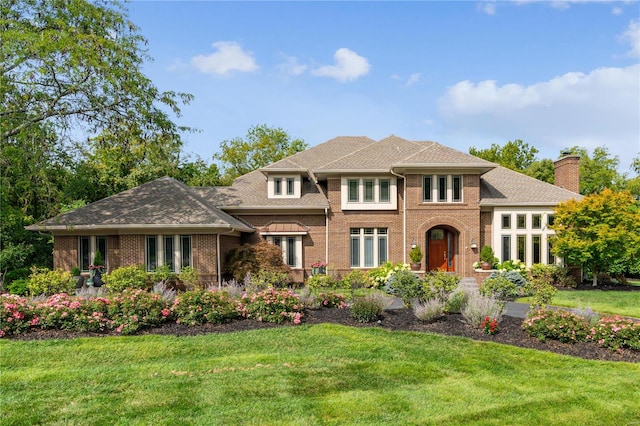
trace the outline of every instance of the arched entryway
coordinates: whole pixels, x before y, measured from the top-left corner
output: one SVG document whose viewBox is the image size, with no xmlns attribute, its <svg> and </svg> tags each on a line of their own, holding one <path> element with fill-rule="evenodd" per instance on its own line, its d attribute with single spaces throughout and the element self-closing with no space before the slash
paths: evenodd
<svg viewBox="0 0 640 426">
<path fill-rule="evenodd" d="M 455 229 L 445 226 L 435 226 L 426 232 L 426 244 L 427 248 L 426 253 L 427 271 L 438 270 L 450 272 L 455 272 L 456 268 L 456 262 L 458 250 L 458 233 Z"/>
</svg>

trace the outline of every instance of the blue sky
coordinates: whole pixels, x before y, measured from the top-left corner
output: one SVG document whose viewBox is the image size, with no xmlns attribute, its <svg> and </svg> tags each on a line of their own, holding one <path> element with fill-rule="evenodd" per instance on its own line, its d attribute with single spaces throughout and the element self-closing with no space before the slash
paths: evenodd
<svg viewBox="0 0 640 426">
<path fill-rule="evenodd" d="M 629 172 L 630 161 L 640 153 L 640 4 L 636 1 L 519 1 L 327 2 L 190 2 L 140 1 L 128 3 L 129 15 L 148 42 L 148 52 L 155 61 L 145 64 L 145 72 L 160 89 L 192 93 L 196 99 L 184 109 L 178 123 L 200 129 L 199 133 L 185 135 L 185 150 L 210 161 L 222 141 L 245 136 L 249 128 L 260 123 L 282 128 L 295 138 L 303 139 L 312 146 L 341 135 L 365 135 L 377 140 L 393 134 L 411 140 L 432 140 L 468 153 L 469 146 L 484 148 L 519 138 L 540 150 L 539 157 L 556 159 L 563 148 L 576 145 L 588 148 L 605 146 L 621 160 L 620 172 Z"/>
</svg>

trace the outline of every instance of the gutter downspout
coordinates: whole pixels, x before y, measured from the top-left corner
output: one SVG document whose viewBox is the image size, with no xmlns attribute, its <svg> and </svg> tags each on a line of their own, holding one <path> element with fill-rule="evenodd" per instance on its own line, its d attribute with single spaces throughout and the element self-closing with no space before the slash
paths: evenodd
<svg viewBox="0 0 640 426">
<path fill-rule="evenodd" d="M 328 264 L 329 260 L 328 257 L 329 251 L 329 246 L 328 248 L 329 242 L 329 223 L 328 212 L 328 208 L 325 207 L 325 255 L 325 259 Z"/>
<path fill-rule="evenodd" d="M 390 168 L 390 173 L 395 176 L 403 179 L 403 263 L 407 264 L 407 236 L 406 231 L 407 233 L 406 226 L 406 195 L 407 191 L 406 178 L 405 176 L 395 172 Z"/>
</svg>

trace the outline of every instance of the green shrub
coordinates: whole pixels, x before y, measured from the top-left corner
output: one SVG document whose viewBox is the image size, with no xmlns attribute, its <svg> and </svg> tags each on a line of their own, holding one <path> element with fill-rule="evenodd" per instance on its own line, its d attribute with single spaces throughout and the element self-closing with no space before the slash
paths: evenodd
<svg viewBox="0 0 640 426">
<path fill-rule="evenodd" d="M 250 287 L 255 290 L 262 290 L 266 289 L 270 287 L 282 288 L 286 288 L 290 281 L 289 273 L 274 270 L 270 270 L 260 270 L 257 274 L 250 276 Z"/>
<path fill-rule="evenodd" d="M 12 294 L 23 296 L 25 296 L 29 294 L 28 284 L 30 280 L 27 278 L 20 279 L 16 279 L 10 282 L 7 286 L 7 290 Z"/>
<path fill-rule="evenodd" d="M 553 286 L 542 278 L 532 278 L 527 285 L 527 293 L 532 295 L 530 306 L 533 309 L 545 308 L 552 300 L 558 290 Z"/>
<path fill-rule="evenodd" d="M 369 270 L 367 274 L 371 281 L 374 288 L 380 288 L 384 286 L 391 277 L 394 274 L 399 271 L 409 271 L 410 267 L 408 264 L 387 262 L 382 265 L 373 269 Z"/>
<path fill-rule="evenodd" d="M 414 315 L 421 321 L 429 323 L 433 322 L 442 316 L 444 312 L 445 308 L 445 303 L 441 299 L 437 298 L 433 298 L 422 302 L 415 305 L 413 308 Z"/>
<path fill-rule="evenodd" d="M 369 275 L 363 271 L 359 270 L 353 270 L 344 276 L 339 282 L 339 287 L 345 289 L 355 289 L 372 287 L 373 283 L 369 277 Z"/>
<path fill-rule="evenodd" d="M 550 310 L 545 310 L 530 311 L 521 327 L 530 335 L 537 338 L 541 341 L 545 341 L 548 338 L 560 341 L 566 343 L 584 342 L 589 331 L 589 323 L 583 318 L 565 310 Z"/>
<path fill-rule="evenodd" d="M 350 312 L 351 316 L 357 321 L 361 323 L 369 323 L 378 320 L 384 309 L 384 301 L 379 297 L 372 295 L 361 297 L 355 299 L 351 307 Z"/>
<path fill-rule="evenodd" d="M 118 268 L 102 276 L 105 285 L 110 292 L 118 293 L 123 291 L 126 289 L 151 289 L 151 282 L 148 278 L 148 275 L 145 271 L 143 266 L 134 265 Z"/>
<path fill-rule="evenodd" d="M 640 351 L 640 323 L 619 316 L 601 318 L 594 327 L 591 328 L 586 336 L 587 340 L 593 341 L 599 345 L 613 350 L 617 350 L 623 348 L 628 348 L 633 350 Z"/>
<path fill-rule="evenodd" d="M 518 288 L 514 283 L 502 275 L 499 275 L 494 277 L 490 277 L 484 280 L 479 289 L 480 294 L 487 297 L 492 297 L 498 300 L 504 301 L 511 300 L 518 296 Z"/>
<path fill-rule="evenodd" d="M 223 291 L 198 289 L 199 290 L 188 291 L 177 297 L 172 304 L 171 311 L 177 323 L 193 326 L 208 323 L 212 323 L 219 324 L 227 322 L 239 316 L 238 305 L 227 293 Z"/>
<path fill-rule="evenodd" d="M 510 270 L 504 270 L 493 272 L 491 274 L 488 278 L 504 277 L 510 281 L 516 286 L 517 292 L 517 296 L 524 296 L 528 295 L 527 290 L 527 281 L 523 275 L 519 270 L 514 269 Z"/>
<path fill-rule="evenodd" d="M 311 289 L 314 290 L 322 288 L 327 289 L 332 289 L 336 287 L 336 280 L 330 275 L 319 274 L 308 277 L 304 284 Z"/>
<path fill-rule="evenodd" d="M 416 274 L 409 270 L 401 269 L 392 273 L 383 288 L 385 292 L 402 298 L 402 299 L 406 307 L 411 306 L 414 299 L 421 299 L 424 293 L 423 292 L 422 279 Z"/>
<path fill-rule="evenodd" d="M 555 287 L 564 288 L 575 288 L 577 284 L 573 277 L 569 276 L 569 269 L 558 265 L 535 264 L 530 268 L 531 279 L 540 279 Z"/>
<path fill-rule="evenodd" d="M 175 280 L 176 276 L 176 273 L 172 271 L 168 265 L 160 265 L 162 266 L 157 266 L 155 270 L 151 272 L 147 273 L 147 280 L 149 280 L 153 283 L 164 282 L 166 283 Z"/>
<path fill-rule="evenodd" d="M 38 268 L 34 266 L 31 269 L 31 274 L 28 281 L 27 286 L 30 294 L 34 296 L 43 295 L 52 295 L 58 293 L 69 293 L 73 292 L 75 288 L 75 284 L 70 273 L 59 269 L 53 271 L 46 268 Z"/>
<path fill-rule="evenodd" d="M 461 313 L 468 300 L 468 293 L 462 290 L 458 290 L 450 294 L 445 304 L 445 312 L 453 314 L 454 313 Z"/>
<path fill-rule="evenodd" d="M 287 321 L 291 321 L 295 324 L 300 324 L 303 314 L 303 307 L 298 295 L 288 290 L 280 290 L 272 288 L 249 295 L 245 293 L 241 299 L 240 312 L 243 317 L 271 323 L 281 323 Z"/>
<path fill-rule="evenodd" d="M 448 299 L 450 294 L 459 286 L 460 281 L 460 277 L 443 271 L 434 271 L 427 273 L 423 281 L 423 293 L 420 298 L 424 300 L 436 298 L 444 303 Z"/>
<path fill-rule="evenodd" d="M 178 279 L 183 283 L 185 287 L 189 290 L 193 289 L 198 282 L 199 278 L 199 275 L 194 268 L 190 266 L 186 266 L 181 268 L 180 272 L 178 275 Z"/>
<path fill-rule="evenodd" d="M 501 272 L 516 271 L 523 275 L 525 274 L 527 270 L 526 263 L 525 263 L 518 259 L 513 260 L 507 260 L 497 265 L 497 269 Z"/>
<path fill-rule="evenodd" d="M 479 328 L 486 317 L 494 318 L 498 321 L 501 320 L 504 307 L 503 303 L 490 296 L 488 298 L 477 293 L 470 293 L 466 304 L 462 309 L 461 313 L 466 323 L 474 327 Z"/>
<path fill-rule="evenodd" d="M 227 257 L 227 270 L 237 281 L 242 282 L 248 274 L 255 277 L 261 271 L 267 271 L 284 273 L 288 273 L 290 269 L 283 261 L 282 256 L 282 252 L 280 248 L 261 239 L 259 242 L 252 244 L 247 244 L 230 251 Z"/>
</svg>

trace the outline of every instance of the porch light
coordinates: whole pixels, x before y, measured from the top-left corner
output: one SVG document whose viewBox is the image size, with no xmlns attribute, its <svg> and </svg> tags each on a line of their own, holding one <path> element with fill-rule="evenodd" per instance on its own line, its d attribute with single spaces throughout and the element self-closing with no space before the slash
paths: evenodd
<svg viewBox="0 0 640 426">
<path fill-rule="evenodd" d="M 477 246 L 476 242 L 474 238 L 472 238 L 471 241 L 470 248 L 472 249 L 476 249 L 477 247 Z"/>
<path fill-rule="evenodd" d="M 416 247 L 417 246 L 415 238 L 413 239 L 412 240 L 411 247 L 412 249 Z"/>
</svg>

